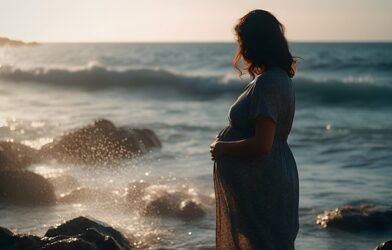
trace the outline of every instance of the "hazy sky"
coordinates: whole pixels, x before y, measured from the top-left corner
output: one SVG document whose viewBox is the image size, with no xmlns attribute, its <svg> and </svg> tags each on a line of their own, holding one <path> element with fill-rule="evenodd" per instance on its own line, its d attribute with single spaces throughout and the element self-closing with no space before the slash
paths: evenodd
<svg viewBox="0 0 392 250">
<path fill-rule="evenodd" d="M 352 41 L 385 40 L 392 41 L 392 0 L 237 0 L 63 0 L 0 0 L 0 35 L 24 40 L 77 42 L 150 41 L 231 41 L 233 37 L 232 29 L 237 19 L 250 10 L 260 8 L 268 10 L 275 14 L 286 27 L 288 39 L 295 41 Z"/>
</svg>

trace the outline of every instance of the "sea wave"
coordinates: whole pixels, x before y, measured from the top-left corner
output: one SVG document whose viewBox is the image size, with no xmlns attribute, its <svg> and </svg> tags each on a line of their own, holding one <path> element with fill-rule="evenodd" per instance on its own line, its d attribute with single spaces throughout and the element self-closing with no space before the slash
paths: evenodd
<svg viewBox="0 0 392 250">
<path fill-rule="evenodd" d="M 243 86 L 240 80 L 227 78 L 218 76 L 192 76 L 174 73 L 166 70 L 142 69 L 115 70 L 101 66 L 93 66 L 74 70 L 66 69 L 47 69 L 43 68 L 27 69 L 21 69 L 6 65 L 0 68 L 0 79 L 19 82 L 31 82 L 48 83 L 54 86 L 73 87 L 90 90 L 96 90 L 112 88 L 143 89 L 159 88 L 171 91 L 176 90 L 193 94 L 204 95 L 231 92 L 238 92 Z"/>
<path fill-rule="evenodd" d="M 0 79 L 15 82 L 36 82 L 46 84 L 53 87 L 58 87 L 73 88 L 93 91 L 118 88 L 132 90 L 149 91 L 149 93 L 161 94 L 165 92 L 171 93 L 175 91 L 197 97 L 213 97 L 218 95 L 227 94 L 237 95 L 245 85 L 246 81 L 239 79 L 222 76 L 190 75 L 175 73 L 165 70 L 140 69 L 115 70 L 99 66 L 94 66 L 73 70 L 63 68 L 53 69 L 38 68 L 34 69 L 22 69 L 10 66 L 2 66 L 0 69 Z M 349 82 L 345 79 L 314 79 L 307 77 L 296 77 L 294 81 L 295 86 L 298 97 L 297 100 L 303 103 L 312 102 L 317 102 L 328 105 L 363 106 L 369 107 L 392 106 L 392 84 L 378 84 L 371 82 L 350 80 Z"/>
<path fill-rule="evenodd" d="M 331 58 L 325 61 L 315 60 L 310 60 L 309 62 L 305 62 L 301 63 L 301 68 L 308 70 L 337 70 L 341 71 L 346 70 L 353 70 L 358 72 L 365 71 L 370 71 L 368 70 L 385 73 L 389 73 L 392 66 L 392 61 L 377 61 L 367 60 L 360 58 L 354 58 L 350 60 L 344 61 L 339 58 Z"/>
<path fill-rule="evenodd" d="M 364 108 L 381 107 L 383 106 L 388 107 L 392 106 L 392 84 L 377 84 L 360 81 L 355 82 L 353 81 L 348 82 L 344 80 L 339 80 L 333 79 L 320 81 L 306 78 L 298 78 L 295 80 L 296 92 L 299 97 L 296 99 L 304 103 L 309 102 L 316 102 L 328 105 L 337 105 L 352 106 L 356 107 L 359 106 Z"/>
</svg>

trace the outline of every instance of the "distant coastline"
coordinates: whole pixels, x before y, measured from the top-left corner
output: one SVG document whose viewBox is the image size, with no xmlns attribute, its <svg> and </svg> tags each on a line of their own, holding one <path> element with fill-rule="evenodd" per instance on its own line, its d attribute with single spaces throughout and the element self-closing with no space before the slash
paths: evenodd
<svg viewBox="0 0 392 250">
<path fill-rule="evenodd" d="M 36 46 L 40 44 L 36 42 L 26 42 L 19 40 L 15 40 L 5 37 L 0 37 L 0 46 Z"/>
</svg>

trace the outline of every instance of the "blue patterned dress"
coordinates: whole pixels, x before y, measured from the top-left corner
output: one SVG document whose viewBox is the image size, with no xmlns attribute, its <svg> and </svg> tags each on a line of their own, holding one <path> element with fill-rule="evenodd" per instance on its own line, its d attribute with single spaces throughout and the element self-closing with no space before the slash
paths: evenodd
<svg viewBox="0 0 392 250">
<path fill-rule="evenodd" d="M 298 203 L 299 199 L 298 176 L 296 163 L 287 141 L 292 125 L 295 107 L 295 98 L 293 84 L 286 72 L 279 68 L 270 68 L 246 86 L 244 90 L 231 107 L 229 113 L 229 125 L 218 134 L 219 140 L 227 141 L 242 140 L 253 136 L 255 132 L 256 117 L 268 117 L 276 123 L 276 130 L 272 150 L 268 155 L 247 157 L 222 156 L 214 162 L 214 180 L 216 200 L 216 246 L 218 250 L 245 249 L 270 250 L 295 250 L 294 243 L 299 228 L 298 217 Z"/>
</svg>

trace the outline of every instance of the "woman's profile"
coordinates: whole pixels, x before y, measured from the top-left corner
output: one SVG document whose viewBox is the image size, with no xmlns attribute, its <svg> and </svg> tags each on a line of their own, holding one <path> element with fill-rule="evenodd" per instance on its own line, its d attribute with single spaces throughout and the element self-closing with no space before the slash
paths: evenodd
<svg viewBox="0 0 392 250">
<path fill-rule="evenodd" d="M 254 10 L 243 16 L 235 27 L 235 31 L 237 38 L 238 50 L 233 62 L 234 66 L 242 73 L 242 69 L 239 63 L 243 60 L 245 68 L 253 79 L 246 87 L 231 107 L 229 111 L 229 125 L 218 134 L 217 138 L 210 146 L 210 150 L 214 164 L 214 179 L 216 202 L 216 248 L 226 250 L 237 249 L 284 250 L 295 250 L 295 239 L 299 228 L 298 215 L 298 205 L 299 197 L 297 165 L 287 142 L 292 125 L 295 107 L 294 90 L 291 79 L 295 74 L 293 66 L 295 62 L 289 50 L 287 41 L 284 35 L 284 26 L 270 13 L 263 10 Z"/>
</svg>

